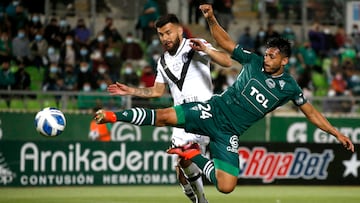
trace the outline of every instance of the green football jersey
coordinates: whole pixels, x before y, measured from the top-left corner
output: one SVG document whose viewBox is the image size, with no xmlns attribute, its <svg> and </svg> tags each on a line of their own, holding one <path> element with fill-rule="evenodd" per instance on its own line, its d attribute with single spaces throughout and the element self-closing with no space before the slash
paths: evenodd
<svg viewBox="0 0 360 203">
<path fill-rule="evenodd" d="M 239 136 L 254 123 L 265 116 L 268 113 L 291 100 L 298 106 L 302 105 L 306 102 L 301 89 L 291 75 L 285 72 L 281 75 L 275 77 L 263 72 L 263 62 L 264 58 L 245 50 L 238 46 L 233 51 L 232 58 L 240 63 L 243 67 L 234 84 L 221 94 L 212 98 L 209 102 L 216 105 L 220 113 L 224 115 L 220 117 L 225 117 L 231 125 L 232 128 Z"/>
</svg>

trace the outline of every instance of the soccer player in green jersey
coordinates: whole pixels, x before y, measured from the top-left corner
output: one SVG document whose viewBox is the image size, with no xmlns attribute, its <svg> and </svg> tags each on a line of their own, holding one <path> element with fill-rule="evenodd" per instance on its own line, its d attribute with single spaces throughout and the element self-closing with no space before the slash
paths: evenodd
<svg viewBox="0 0 360 203">
<path fill-rule="evenodd" d="M 101 110 L 95 114 L 95 119 L 100 123 L 122 121 L 138 125 L 173 126 L 184 128 L 188 132 L 210 136 L 210 150 L 213 160 L 209 160 L 201 155 L 197 144 L 191 143 L 181 147 L 169 149 L 167 153 L 172 153 L 193 161 L 201 168 L 206 176 L 217 188 L 220 192 L 229 193 L 233 191 L 237 184 L 239 170 L 238 147 L 238 137 L 254 123 L 262 118 L 268 113 L 291 100 L 305 115 L 309 121 L 324 131 L 334 136 L 347 150 L 354 151 L 354 146 L 350 139 L 342 134 L 331 125 L 325 117 L 308 102 L 294 79 L 284 71 L 284 66 L 288 63 L 291 52 L 290 42 L 280 38 L 274 38 L 267 43 L 267 48 L 264 56 L 262 57 L 247 51 L 238 46 L 221 27 L 214 16 L 211 5 L 201 5 L 200 7 L 208 23 L 213 37 L 224 50 L 231 54 L 233 59 L 241 63 L 243 67 L 235 83 L 220 95 L 213 96 L 206 102 L 191 102 L 164 109 L 156 109 L 134 108 L 118 112 L 105 111 Z M 203 44 L 199 43 L 194 49 L 203 49 Z"/>
</svg>

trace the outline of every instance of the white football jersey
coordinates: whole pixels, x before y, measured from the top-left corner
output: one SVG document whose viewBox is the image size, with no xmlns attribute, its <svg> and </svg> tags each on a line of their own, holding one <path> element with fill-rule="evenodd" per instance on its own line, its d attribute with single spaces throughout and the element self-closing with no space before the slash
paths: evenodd
<svg viewBox="0 0 360 203">
<path fill-rule="evenodd" d="M 212 95 L 212 81 L 210 71 L 210 64 L 211 58 L 207 54 L 203 52 L 199 52 L 195 51 L 190 63 L 188 70 L 185 76 L 184 82 L 181 91 L 178 87 L 169 77 L 166 73 L 160 61 L 161 57 L 158 61 L 157 66 L 157 74 L 155 82 L 162 83 L 167 83 L 169 87 L 174 101 L 174 105 L 178 105 L 185 102 L 200 101 L 205 101 L 209 99 Z M 191 49 L 189 39 L 184 39 L 180 45 L 175 55 L 171 55 L 167 52 L 164 53 L 165 62 L 170 71 L 177 79 L 181 79 L 181 73 L 183 69 L 185 63 L 188 59 L 187 55 Z M 214 49 L 212 45 L 203 39 L 199 39 L 208 47 Z"/>
<path fill-rule="evenodd" d="M 210 65 L 211 57 L 204 52 L 195 51 L 188 68 L 181 90 L 179 88 L 169 77 L 165 71 L 160 58 L 157 64 L 157 74 L 155 82 L 168 84 L 175 106 L 185 102 L 200 101 L 207 101 L 212 95 L 212 81 L 210 71 Z M 190 40 L 184 38 L 175 55 L 171 55 L 167 52 L 164 53 L 165 64 L 170 71 L 177 79 L 181 79 L 181 73 L 185 64 L 188 59 L 188 54 L 191 49 L 190 44 Z M 190 133 L 186 133 L 182 128 L 173 128 L 172 139 L 172 144 L 175 146 L 181 146 L 191 142 L 196 142 L 200 144 L 203 153 L 205 153 L 205 148 L 209 141 L 209 137 L 206 137 Z M 200 39 L 208 48 L 215 49 L 210 43 L 203 39 Z"/>
</svg>

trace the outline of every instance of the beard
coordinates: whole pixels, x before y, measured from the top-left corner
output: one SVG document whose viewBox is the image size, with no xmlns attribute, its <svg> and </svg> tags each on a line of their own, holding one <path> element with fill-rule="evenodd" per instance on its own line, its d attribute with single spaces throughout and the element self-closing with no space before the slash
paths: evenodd
<svg viewBox="0 0 360 203">
<path fill-rule="evenodd" d="M 180 45 L 180 39 L 178 36 L 173 43 L 172 41 L 173 46 L 171 47 L 165 46 L 166 51 L 167 51 L 171 54 L 169 55 L 174 55 L 177 51 Z"/>
</svg>

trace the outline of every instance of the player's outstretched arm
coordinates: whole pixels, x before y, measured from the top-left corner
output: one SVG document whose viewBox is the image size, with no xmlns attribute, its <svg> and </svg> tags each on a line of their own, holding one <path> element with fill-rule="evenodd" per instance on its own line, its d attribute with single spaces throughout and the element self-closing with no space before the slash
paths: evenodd
<svg viewBox="0 0 360 203">
<path fill-rule="evenodd" d="M 222 51 L 216 49 L 212 47 L 211 48 L 205 45 L 201 40 L 197 39 L 190 39 L 192 43 L 191 44 L 190 46 L 195 50 L 198 51 L 202 51 L 204 52 L 211 57 L 211 60 L 223 67 L 231 67 L 232 65 L 232 60 L 229 54 L 226 53 Z"/>
<path fill-rule="evenodd" d="M 354 152 L 354 146 L 350 139 L 341 133 L 331 125 L 327 119 L 309 103 L 306 103 L 300 107 L 301 110 L 309 120 L 310 121 L 319 128 L 328 133 L 336 137 L 339 142 L 348 150 Z"/>
<path fill-rule="evenodd" d="M 229 53 L 232 54 L 233 51 L 236 45 L 236 44 L 231 38 L 229 35 L 218 23 L 213 12 L 212 6 L 209 4 L 204 4 L 199 7 L 203 14 L 209 25 L 210 30 L 213 37 L 220 47 L 222 48 Z"/>
<path fill-rule="evenodd" d="M 112 95 L 119 95 L 123 96 L 128 95 L 136 96 L 146 98 L 150 98 L 159 97 L 163 95 L 165 91 L 165 84 L 155 82 L 153 87 L 146 88 L 142 88 L 130 87 L 124 84 L 117 82 L 108 86 L 107 91 Z"/>
</svg>

